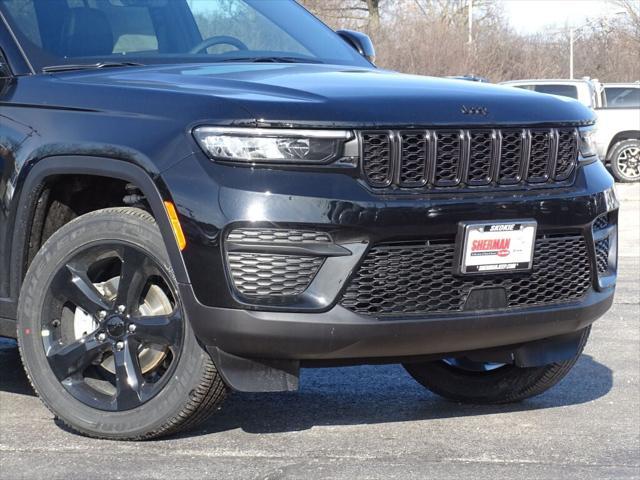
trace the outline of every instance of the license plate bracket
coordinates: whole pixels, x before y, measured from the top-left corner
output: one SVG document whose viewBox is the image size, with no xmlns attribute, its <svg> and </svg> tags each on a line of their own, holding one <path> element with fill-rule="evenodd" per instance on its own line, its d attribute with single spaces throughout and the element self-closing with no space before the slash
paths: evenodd
<svg viewBox="0 0 640 480">
<path fill-rule="evenodd" d="M 484 275 L 488 274 L 528 272 L 532 271 L 537 229 L 537 221 L 529 219 L 520 220 L 461 222 L 458 231 L 455 266 L 455 273 L 459 275 Z"/>
</svg>

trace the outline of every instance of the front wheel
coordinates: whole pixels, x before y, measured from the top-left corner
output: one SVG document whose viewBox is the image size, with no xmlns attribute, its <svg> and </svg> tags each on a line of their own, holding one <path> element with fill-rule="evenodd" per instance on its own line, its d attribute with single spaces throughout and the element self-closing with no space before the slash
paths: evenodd
<svg viewBox="0 0 640 480">
<path fill-rule="evenodd" d="M 146 439 L 169 434 L 193 425 L 207 417 L 224 398 L 226 389 L 207 352 L 199 345 L 186 318 L 178 290 L 159 229 L 150 215 L 142 210 L 130 208 L 114 208 L 87 214 L 65 225 L 48 240 L 33 260 L 26 277 L 19 302 L 18 337 L 23 363 L 34 388 L 46 406 L 63 422 L 76 431 L 89 436 L 114 439 Z"/>
<path fill-rule="evenodd" d="M 583 331 L 577 355 L 570 360 L 539 367 L 520 368 L 514 365 L 476 362 L 465 358 L 454 358 L 430 362 L 404 364 L 405 369 L 419 383 L 431 391 L 445 398 L 462 403 L 481 404 L 500 404 L 516 402 L 541 394 L 551 388 L 567 375 L 580 356 L 588 339 L 590 331 L 590 327 Z"/>
<path fill-rule="evenodd" d="M 612 147 L 611 152 L 609 156 L 611 164 L 611 170 L 616 179 L 622 182 L 636 182 L 640 181 L 640 140 L 636 139 L 630 139 L 619 142 Z"/>
</svg>

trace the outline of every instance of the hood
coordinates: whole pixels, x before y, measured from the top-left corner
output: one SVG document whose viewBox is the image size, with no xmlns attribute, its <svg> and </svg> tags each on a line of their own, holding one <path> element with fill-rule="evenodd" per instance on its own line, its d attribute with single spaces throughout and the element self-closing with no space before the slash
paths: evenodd
<svg viewBox="0 0 640 480">
<path fill-rule="evenodd" d="M 190 95 L 202 100 L 210 97 L 231 102 L 240 107 L 260 125 L 378 128 L 382 127 L 503 125 L 583 124 L 594 122 L 594 114 L 578 102 L 567 98 L 541 94 L 511 87 L 456 80 L 415 76 L 380 70 L 327 65 L 252 63 L 152 66 L 60 74 L 57 79 L 64 82 L 115 88 L 141 89 L 158 93 L 162 91 Z"/>
</svg>

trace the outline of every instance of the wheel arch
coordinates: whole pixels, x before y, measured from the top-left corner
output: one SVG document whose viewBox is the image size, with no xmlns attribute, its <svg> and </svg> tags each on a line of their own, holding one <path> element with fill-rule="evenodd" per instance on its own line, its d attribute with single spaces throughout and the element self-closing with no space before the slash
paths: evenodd
<svg viewBox="0 0 640 480">
<path fill-rule="evenodd" d="M 82 156 L 56 156 L 43 159 L 35 165 L 27 175 L 22 187 L 15 218 L 11 249 L 10 288 L 11 296 L 17 300 L 19 296 L 21 285 L 27 270 L 27 256 L 29 248 L 30 233 L 40 198 L 48 182 L 55 177 L 81 175 L 106 178 L 134 184 L 143 194 L 160 229 L 177 281 L 181 283 L 189 283 L 188 274 L 168 217 L 163 202 L 170 199 L 169 195 L 161 185 L 157 184 L 147 172 L 138 166 L 126 161 L 100 157 Z"/>
<path fill-rule="evenodd" d="M 610 161 L 612 152 L 616 144 L 622 141 L 633 139 L 640 140 L 640 130 L 627 130 L 623 131 L 617 133 L 611 140 L 608 146 L 607 151 L 607 161 Z"/>
</svg>

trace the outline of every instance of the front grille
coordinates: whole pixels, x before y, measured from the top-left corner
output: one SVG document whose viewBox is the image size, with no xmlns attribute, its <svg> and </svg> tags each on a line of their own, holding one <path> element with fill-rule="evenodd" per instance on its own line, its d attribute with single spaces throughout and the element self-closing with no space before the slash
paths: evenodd
<svg viewBox="0 0 640 480">
<path fill-rule="evenodd" d="M 455 245 L 451 243 L 432 243 L 376 246 L 368 254 L 347 288 L 341 301 L 342 306 L 356 313 L 377 316 L 393 316 L 413 314 L 460 312 L 465 310 L 465 303 L 474 289 L 488 289 L 503 288 L 506 295 L 507 308 L 554 304 L 578 300 L 586 294 L 591 285 L 591 270 L 585 241 L 582 236 L 540 237 L 536 242 L 533 271 L 525 274 L 490 275 L 461 277 L 453 275 Z"/>
<path fill-rule="evenodd" d="M 552 185 L 568 181 L 575 169 L 578 155 L 577 142 L 577 130 L 573 128 L 552 128 L 540 129 L 515 128 L 509 129 L 414 130 L 408 131 L 369 131 L 360 133 L 362 164 L 362 172 L 365 180 L 371 187 L 406 190 L 448 188 L 483 188 L 524 185 Z"/>
<path fill-rule="evenodd" d="M 297 296 L 305 291 L 317 273 L 325 259 L 318 257 L 263 254 L 259 253 L 229 253 L 227 258 L 230 274 L 234 284 L 239 293 L 248 297 L 280 297 Z"/>
</svg>

